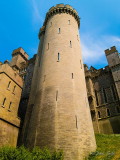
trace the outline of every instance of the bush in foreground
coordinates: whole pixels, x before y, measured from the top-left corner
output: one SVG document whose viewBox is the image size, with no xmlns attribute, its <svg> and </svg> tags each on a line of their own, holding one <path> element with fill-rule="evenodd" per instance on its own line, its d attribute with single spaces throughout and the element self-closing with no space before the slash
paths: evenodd
<svg viewBox="0 0 120 160">
<path fill-rule="evenodd" d="M 0 160 L 63 160 L 63 153 L 61 152 L 55 152 L 57 151 L 52 152 L 48 149 L 47 148 L 41 149 L 37 147 L 36 147 L 31 151 L 30 151 L 23 146 L 22 146 L 18 148 L 10 147 L 4 147 L 0 148 Z"/>
</svg>

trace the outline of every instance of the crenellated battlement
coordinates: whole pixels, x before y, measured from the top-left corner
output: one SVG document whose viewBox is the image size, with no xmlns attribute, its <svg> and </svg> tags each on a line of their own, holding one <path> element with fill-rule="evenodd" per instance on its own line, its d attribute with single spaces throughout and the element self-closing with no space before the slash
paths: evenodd
<svg viewBox="0 0 120 160">
<path fill-rule="evenodd" d="M 115 46 L 111 47 L 110 49 L 106 49 L 105 52 L 106 56 L 113 53 L 118 52 Z"/>
<path fill-rule="evenodd" d="M 45 31 L 46 25 L 49 19 L 53 16 L 57 14 L 66 13 L 72 15 L 76 20 L 78 24 L 78 27 L 80 27 L 80 19 L 77 12 L 74 8 L 69 5 L 59 4 L 57 4 L 57 5 L 50 8 L 46 15 L 46 17 L 43 25 L 40 30 L 38 36 L 40 40 L 40 36 L 45 33 Z"/>
<path fill-rule="evenodd" d="M 23 60 L 24 58 L 27 62 L 28 58 L 28 55 L 20 46 L 20 48 L 13 50 L 12 55 L 12 57 L 19 54 L 23 57 Z"/>
<path fill-rule="evenodd" d="M 80 19 L 76 10 L 69 5 L 59 4 L 57 4 L 54 8 L 54 6 L 50 8 L 46 15 L 46 17 L 44 22 L 44 26 L 46 26 L 47 22 L 50 18 L 51 17 L 56 14 L 66 13 L 71 15 L 74 16 L 74 17 L 76 20 L 78 24 L 78 28 L 80 25 Z"/>
<path fill-rule="evenodd" d="M 40 36 L 45 33 L 45 26 L 42 26 L 40 29 L 38 36 L 39 40 L 40 38 Z"/>
</svg>

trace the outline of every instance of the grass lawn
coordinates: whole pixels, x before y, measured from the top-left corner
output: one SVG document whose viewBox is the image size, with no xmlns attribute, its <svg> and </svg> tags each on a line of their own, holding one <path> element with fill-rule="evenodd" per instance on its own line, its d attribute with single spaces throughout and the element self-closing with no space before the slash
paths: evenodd
<svg viewBox="0 0 120 160">
<path fill-rule="evenodd" d="M 120 160 L 120 136 L 119 134 L 107 135 L 101 134 L 97 134 L 96 136 L 97 148 L 96 152 L 92 153 L 87 160 Z"/>
</svg>

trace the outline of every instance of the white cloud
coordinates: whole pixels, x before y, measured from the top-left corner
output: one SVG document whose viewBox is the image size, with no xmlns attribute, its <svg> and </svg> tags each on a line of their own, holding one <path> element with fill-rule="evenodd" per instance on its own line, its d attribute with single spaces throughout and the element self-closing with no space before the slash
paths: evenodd
<svg viewBox="0 0 120 160">
<path fill-rule="evenodd" d="M 34 0 L 31 0 L 32 12 L 33 23 L 36 24 L 38 24 L 43 23 L 44 19 L 41 15 L 40 12 L 40 7 L 38 6 L 40 6 L 38 1 Z"/>
<path fill-rule="evenodd" d="M 110 48 L 110 47 L 115 45 L 119 51 L 120 43 L 120 37 L 107 35 L 106 36 L 102 36 L 97 38 L 96 39 L 94 35 L 87 34 L 83 34 L 85 35 L 81 36 L 81 42 L 83 57 L 84 63 L 85 63 L 89 66 L 91 65 L 96 66 L 100 66 L 98 65 L 105 67 L 103 66 L 107 65 L 107 61 L 105 55 L 104 50 Z"/>
</svg>

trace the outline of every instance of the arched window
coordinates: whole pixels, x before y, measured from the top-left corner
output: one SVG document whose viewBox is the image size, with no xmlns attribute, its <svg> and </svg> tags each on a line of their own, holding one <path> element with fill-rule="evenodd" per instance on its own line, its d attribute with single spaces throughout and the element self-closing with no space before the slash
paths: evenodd
<svg viewBox="0 0 120 160">
<path fill-rule="evenodd" d="M 58 63 L 60 60 L 60 53 L 58 53 Z"/>
<path fill-rule="evenodd" d="M 110 116 L 110 111 L 111 110 L 107 109 L 107 116 Z"/>
<path fill-rule="evenodd" d="M 10 87 L 11 81 L 9 81 L 7 88 L 8 90 Z"/>
<path fill-rule="evenodd" d="M 101 115 L 99 110 L 98 113 L 98 118 L 101 118 Z"/>
</svg>

